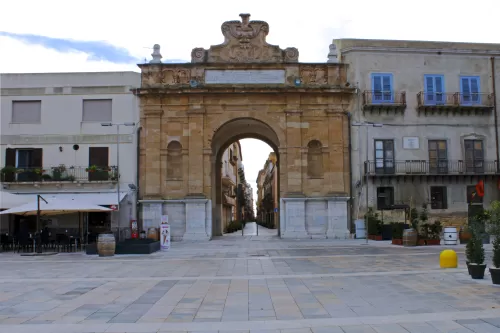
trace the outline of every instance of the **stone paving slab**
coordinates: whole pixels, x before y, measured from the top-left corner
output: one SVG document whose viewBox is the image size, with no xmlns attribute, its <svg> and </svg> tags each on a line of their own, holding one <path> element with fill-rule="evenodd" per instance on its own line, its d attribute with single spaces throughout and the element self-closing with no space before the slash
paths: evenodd
<svg viewBox="0 0 500 333">
<path fill-rule="evenodd" d="M 414 250 L 378 245 L 363 246 L 341 241 L 327 248 L 325 241 L 283 242 L 278 239 L 255 241 L 253 237 L 243 239 L 233 236 L 209 243 L 214 251 L 201 259 L 196 253 L 203 253 L 203 244 L 193 245 L 189 250 L 183 242 L 179 250 L 150 255 L 105 258 L 89 257 L 79 254 L 62 254 L 50 257 L 30 258 L 0 254 L 0 332 L 161 332 L 278 332 L 282 333 L 353 332 L 389 333 L 410 332 L 500 332 L 500 289 L 492 285 L 488 275 L 481 281 L 472 281 L 464 268 L 439 270 L 438 256 L 443 247 Z M 460 262 L 465 259 L 459 249 Z M 250 244 L 262 244 L 255 249 Z M 240 243 L 244 250 L 237 250 Z"/>
</svg>

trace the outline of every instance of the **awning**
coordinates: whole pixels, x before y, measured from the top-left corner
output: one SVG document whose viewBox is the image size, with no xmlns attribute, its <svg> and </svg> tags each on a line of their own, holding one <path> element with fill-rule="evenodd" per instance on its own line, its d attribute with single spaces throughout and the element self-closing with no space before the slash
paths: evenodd
<svg viewBox="0 0 500 333">
<path fill-rule="evenodd" d="M 0 191 L 0 209 L 7 209 L 19 206 L 24 204 L 31 200 L 25 196 L 18 195 L 3 191 Z"/>
<path fill-rule="evenodd" d="M 224 203 L 229 205 L 236 206 L 236 201 L 235 199 L 224 194 Z"/>
<path fill-rule="evenodd" d="M 107 206 L 110 205 L 117 205 L 118 198 L 117 192 L 84 192 L 80 193 L 38 193 L 47 200 L 53 199 L 68 200 L 79 200 L 97 205 Z M 37 194 L 29 193 L 18 193 L 19 196 L 25 197 L 28 199 L 23 203 L 27 202 L 32 201 L 37 199 Z M 127 192 L 120 192 L 120 203 L 127 194 Z"/>
<path fill-rule="evenodd" d="M 38 203 L 37 201 L 33 201 L 20 206 L 16 207 L 0 212 L 0 214 L 32 215 L 37 215 L 39 208 L 41 216 L 68 214 L 78 212 L 101 212 L 103 211 L 108 212 L 112 210 L 95 204 L 74 199 L 72 200 L 50 199 L 46 201 L 42 200 Z"/>
</svg>

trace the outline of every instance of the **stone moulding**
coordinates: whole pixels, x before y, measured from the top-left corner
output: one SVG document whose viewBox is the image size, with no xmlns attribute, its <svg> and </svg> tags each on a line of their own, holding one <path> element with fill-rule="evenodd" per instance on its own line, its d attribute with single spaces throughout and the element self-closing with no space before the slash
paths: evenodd
<svg viewBox="0 0 500 333">
<path fill-rule="evenodd" d="M 337 87 L 344 88 L 349 86 L 346 79 L 346 64 L 333 63 L 301 64 L 281 64 L 277 63 L 271 64 L 256 64 L 247 63 L 243 64 L 231 64 L 227 65 L 219 64 L 206 65 L 200 64 L 143 64 L 139 65 L 142 71 L 141 78 L 141 89 L 134 89 L 139 90 L 146 88 L 172 88 L 176 89 L 184 87 L 195 90 L 208 87 L 205 83 L 205 70 L 253 70 L 268 71 L 285 70 L 285 82 L 272 84 L 266 83 L 236 84 L 217 84 L 211 83 L 209 87 L 214 88 L 218 86 L 233 86 L 252 87 L 256 86 L 273 87 L 293 87 L 297 89 L 308 87 Z M 300 83 L 298 86 L 295 79 L 300 79 Z"/>
</svg>

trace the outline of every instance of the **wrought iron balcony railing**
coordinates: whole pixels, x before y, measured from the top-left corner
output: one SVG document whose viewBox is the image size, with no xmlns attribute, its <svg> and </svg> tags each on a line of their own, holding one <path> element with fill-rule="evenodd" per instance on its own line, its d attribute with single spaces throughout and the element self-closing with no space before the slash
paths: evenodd
<svg viewBox="0 0 500 333">
<path fill-rule="evenodd" d="M 94 165 L 90 166 L 70 166 L 61 165 L 57 166 L 33 167 L 14 167 L 6 166 L 0 170 L 1 181 L 5 183 L 14 182 L 18 183 L 23 182 L 72 182 L 76 181 L 81 182 L 104 181 L 117 181 L 119 177 L 118 167 L 114 166 L 98 166 Z"/>
<path fill-rule="evenodd" d="M 500 174 L 499 169 L 499 161 L 473 160 L 475 161 L 463 160 L 446 160 L 416 160 L 394 161 L 387 160 L 383 162 L 373 161 L 364 162 L 365 173 L 371 176 L 408 175 L 493 175 Z"/>
<path fill-rule="evenodd" d="M 363 106 L 382 105 L 406 106 L 406 92 L 382 91 L 363 91 Z"/>
<path fill-rule="evenodd" d="M 494 94 L 480 93 L 472 93 L 466 94 L 455 92 L 457 93 L 431 93 L 422 91 L 417 94 L 417 102 L 419 108 L 433 107 L 438 108 L 492 108 L 494 100 Z"/>
</svg>

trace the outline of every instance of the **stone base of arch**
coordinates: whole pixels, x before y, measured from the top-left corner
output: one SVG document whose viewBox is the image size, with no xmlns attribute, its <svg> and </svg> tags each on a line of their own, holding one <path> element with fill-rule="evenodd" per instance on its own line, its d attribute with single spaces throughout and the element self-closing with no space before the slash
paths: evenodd
<svg viewBox="0 0 500 333">
<path fill-rule="evenodd" d="M 280 238 L 286 238 L 310 239 L 313 238 L 338 239 L 349 239 L 348 197 L 343 197 L 333 196 L 331 197 L 307 197 L 301 198 L 297 197 L 289 198 L 282 198 L 280 208 Z"/>
</svg>

